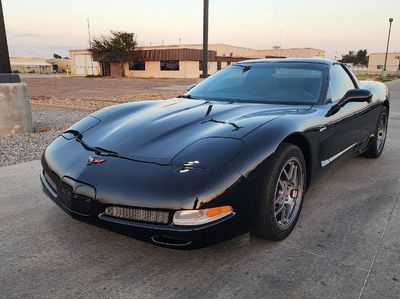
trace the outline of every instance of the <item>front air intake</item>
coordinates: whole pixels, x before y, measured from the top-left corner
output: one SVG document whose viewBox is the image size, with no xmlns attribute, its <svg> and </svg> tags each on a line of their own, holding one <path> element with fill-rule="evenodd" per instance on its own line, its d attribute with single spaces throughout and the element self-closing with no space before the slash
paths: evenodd
<svg viewBox="0 0 400 299">
<path fill-rule="evenodd" d="M 169 212 L 148 209 L 134 208 L 128 207 L 112 206 L 108 206 L 105 211 L 104 214 L 108 216 L 127 220 L 131 220 L 143 222 L 156 223 L 163 224 L 167 224 L 169 220 Z"/>
</svg>

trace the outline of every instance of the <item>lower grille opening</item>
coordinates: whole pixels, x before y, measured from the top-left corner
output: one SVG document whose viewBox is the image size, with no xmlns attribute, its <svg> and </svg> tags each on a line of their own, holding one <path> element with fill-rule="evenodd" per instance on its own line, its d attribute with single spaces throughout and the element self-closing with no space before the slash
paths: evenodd
<svg viewBox="0 0 400 299">
<path fill-rule="evenodd" d="M 151 240 L 155 243 L 163 245 L 174 246 L 184 246 L 189 245 L 193 242 L 192 241 L 183 239 L 174 238 L 169 236 L 163 235 L 155 235 L 151 237 Z"/>
<path fill-rule="evenodd" d="M 155 223 L 164 224 L 168 224 L 169 220 L 169 212 L 148 209 L 134 208 L 128 207 L 112 206 L 108 206 L 105 210 L 104 214 L 113 217 L 127 220 L 131 220 L 143 222 Z"/>
</svg>

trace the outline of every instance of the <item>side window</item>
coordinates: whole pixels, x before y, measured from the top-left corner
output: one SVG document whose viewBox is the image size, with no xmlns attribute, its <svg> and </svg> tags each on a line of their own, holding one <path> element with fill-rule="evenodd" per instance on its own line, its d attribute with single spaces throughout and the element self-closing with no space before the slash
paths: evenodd
<svg viewBox="0 0 400 299">
<path fill-rule="evenodd" d="M 328 99 L 330 99 L 334 102 L 340 100 L 345 94 L 348 90 L 356 88 L 352 80 L 348 74 L 343 68 L 341 65 L 337 65 L 332 65 L 330 71 L 330 80 L 328 92 Z"/>
</svg>

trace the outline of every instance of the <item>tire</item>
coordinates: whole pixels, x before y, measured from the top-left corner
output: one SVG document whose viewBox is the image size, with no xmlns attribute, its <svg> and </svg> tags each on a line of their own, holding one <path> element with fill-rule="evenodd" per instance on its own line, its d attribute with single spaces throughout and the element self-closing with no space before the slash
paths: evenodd
<svg viewBox="0 0 400 299">
<path fill-rule="evenodd" d="M 384 106 L 381 111 L 376 127 L 375 133 L 372 141 L 369 147 L 368 148 L 362 155 L 366 157 L 373 158 L 378 158 L 382 153 L 385 145 L 387 132 L 388 122 L 388 109 Z"/>
<path fill-rule="evenodd" d="M 303 154 L 299 147 L 288 143 L 283 143 L 265 164 L 265 171 L 261 182 L 257 220 L 253 234 L 264 239 L 275 240 L 281 240 L 287 237 L 291 233 L 295 226 L 301 211 L 305 191 L 306 181 L 306 166 Z M 296 173 L 297 179 L 293 177 L 290 183 L 290 173 L 293 165 L 297 167 L 292 174 Z M 294 188 L 296 180 L 298 184 L 297 190 Z"/>
</svg>

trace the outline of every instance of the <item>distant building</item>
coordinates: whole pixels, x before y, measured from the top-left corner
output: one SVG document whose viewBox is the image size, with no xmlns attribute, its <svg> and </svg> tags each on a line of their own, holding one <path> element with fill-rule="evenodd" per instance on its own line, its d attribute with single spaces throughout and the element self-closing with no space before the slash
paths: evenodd
<svg viewBox="0 0 400 299">
<path fill-rule="evenodd" d="M 26 73 L 45 74 L 49 74 L 53 72 L 52 65 L 48 63 L 46 59 L 42 58 L 32 58 L 14 57 L 10 57 L 10 61 L 12 72 L 17 73 Z"/>
<path fill-rule="evenodd" d="M 378 73 L 383 71 L 385 60 L 385 53 L 370 53 L 369 55 L 368 70 L 369 73 Z M 386 70 L 387 72 L 391 72 L 393 73 L 400 70 L 400 52 L 390 52 L 392 53 L 388 53 L 387 59 Z"/>
<path fill-rule="evenodd" d="M 217 44 L 209 44 L 208 49 L 217 53 L 217 56 L 224 57 L 239 57 L 258 58 L 275 57 L 296 58 L 319 57 L 325 57 L 325 51 L 313 48 L 281 48 L 276 46 L 272 49 L 255 49 L 224 44 L 219 43 Z M 178 49 L 182 48 L 195 49 L 202 50 L 203 44 L 186 44 L 184 45 L 174 45 L 160 46 L 140 47 L 145 50 L 152 49 Z"/>
<path fill-rule="evenodd" d="M 93 61 L 93 57 L 91 52 L 88 49 L 84 50 L 69 50 L 70 56 L 70 66 L 72 75 L 82 75 L 80 76 L 94 75 L 96 76 L 101 74 L 99 62 Z"/>
<path fill-rule="evenodd" d="M 53 73 L 65 73 L 70 74 L 71 70 L 70 69 L 70 60 L 68 59 L 61 59 L 53 58 L 51 59 L 47 59 L 47 62 L 51 64 L 52 66 Z"/>
<path fill-rule="evenodd" d="M 152 78 L 198 78 L 202 71 L 202 44 L 187 44 L 185 45 L 151 46 L 137 48 L 140 53 L 140 59 L 128 62 L 123 66 L 125 75 L 129 77 Z M 324 57 L 326 53 L 322 50 L 311 48 L 295 48 L 283 49 L 277 48 L 265 50 L 260 50 L 234 46 L 223 44 L 210 44 L 208 56 L 208 69 L 209 75 L 232 63 L 236 63 L 242 60 L 258 58 L 311 57 Z M 70 50 L 71 70 L 73 74 L 85 75 L 89 74 L 92 58 L 90 50 Z M 121 76 L 121 67 L 119 62 L 95 57 L 95 68 L 99 66 L 99 74 L 106 76 L 109 75 L 116 77 Z"/>
</svg>

